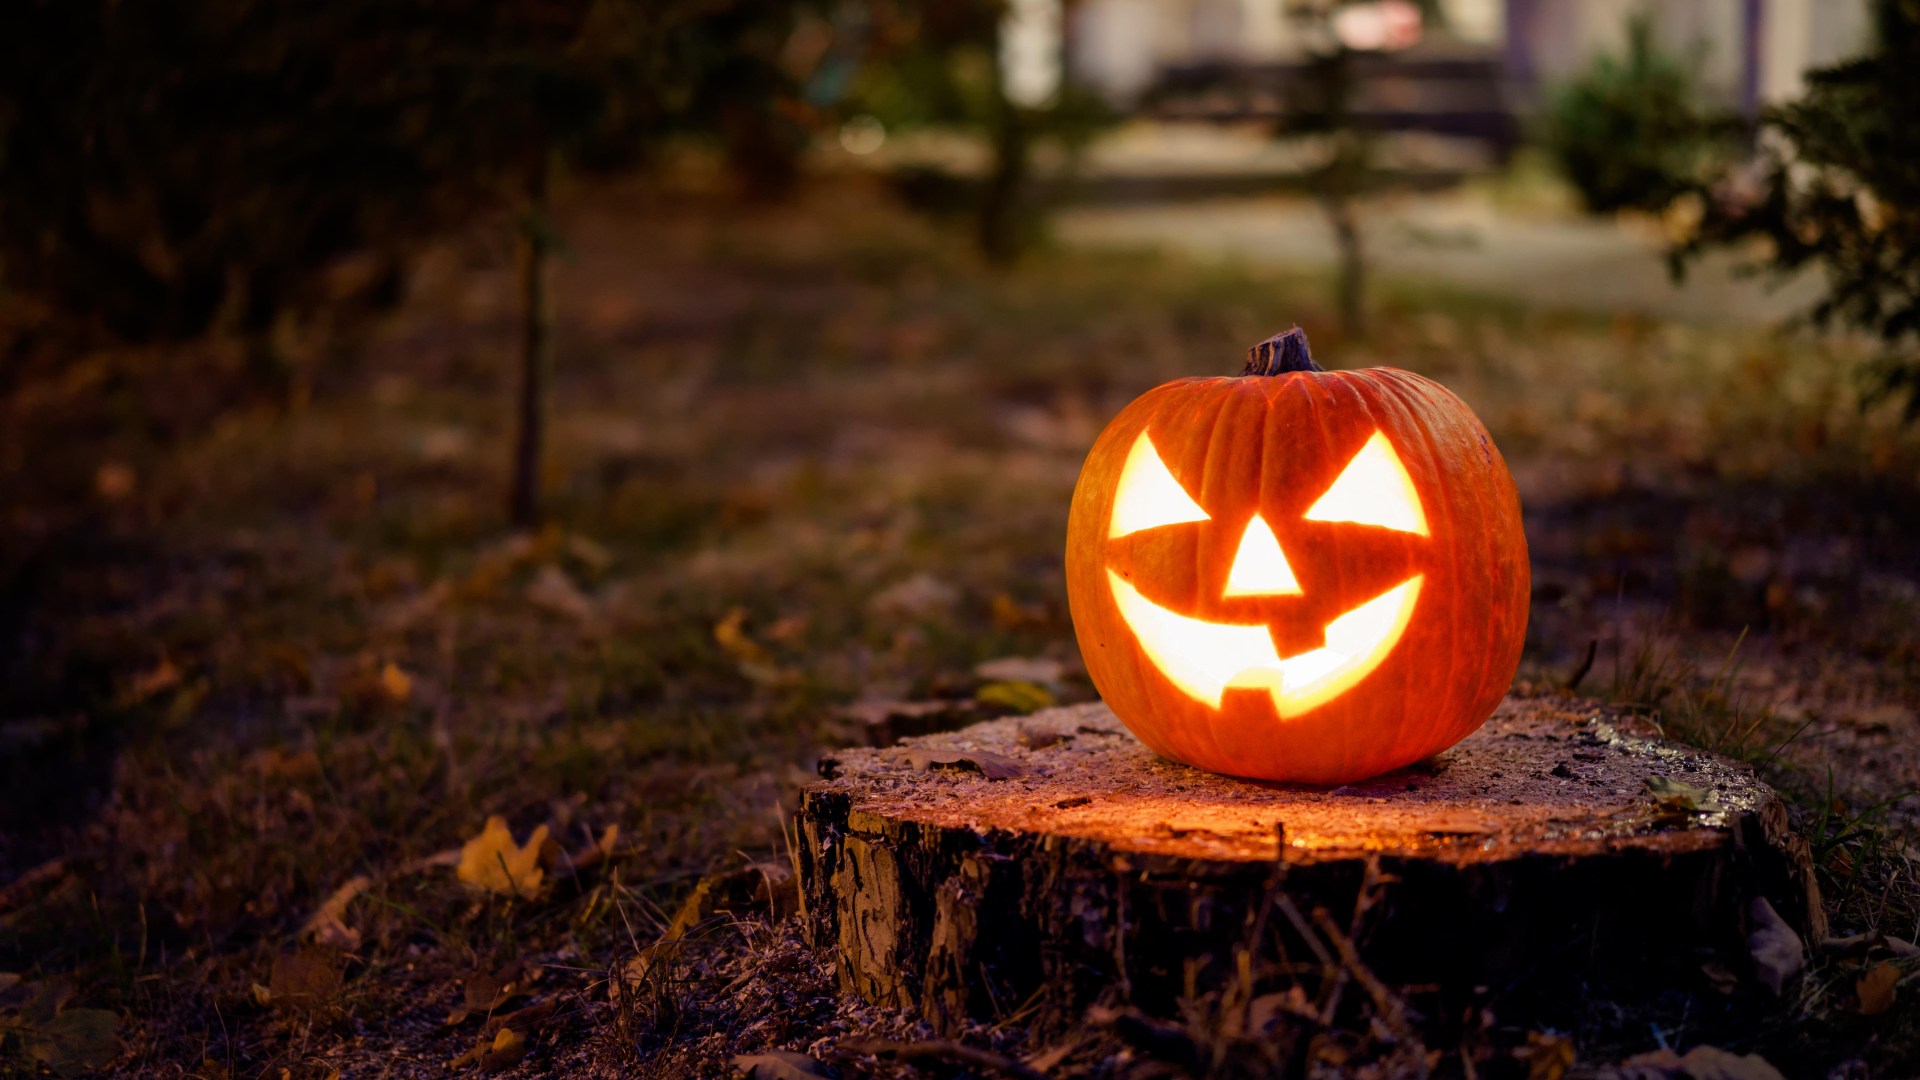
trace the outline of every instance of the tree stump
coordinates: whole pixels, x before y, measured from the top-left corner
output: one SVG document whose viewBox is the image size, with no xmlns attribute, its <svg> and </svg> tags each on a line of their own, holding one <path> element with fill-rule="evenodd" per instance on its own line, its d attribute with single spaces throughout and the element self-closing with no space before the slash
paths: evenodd
<svg viewBox="0 0 1920 1080">
<path fill-rule="evenodd" d="M 1659 740 L 1649 724 L 1598 704 L 1562 697 L 1510 697 L 1483 728 L 1435 760 L 1336 790 L 1235 780 L 1157 758 L 1101 704 L 1056 709 L 828 757 L 797 811 L 806 919 L 818 945 L 836 950 L 841 986 L 870 1002 L 917 1009 L 942 1030 L 1015 1013 L 1041 1028 L 1070 1025 L 1094 1002 L 1120 1003 L 1165 1016 L 1274 950 L 1255 937 L 1294 920 L 1351 929 L 1356 959 L 1387 985 L 1425 985 L 1450 1009 L 1505 996 L 1643 986 L 1679 975 L 1700 981 L 1703 962 L 1742 972 L 1754 900 L 1764 898 L 1802 934 L 1818 941 L 1825 927 L 1805 843 L 1790 832 L 1783 804 L 1745 766 Z M 1289 956 L 1309 956 L 1309 942 L 1295 938 Z"/>
</svg>

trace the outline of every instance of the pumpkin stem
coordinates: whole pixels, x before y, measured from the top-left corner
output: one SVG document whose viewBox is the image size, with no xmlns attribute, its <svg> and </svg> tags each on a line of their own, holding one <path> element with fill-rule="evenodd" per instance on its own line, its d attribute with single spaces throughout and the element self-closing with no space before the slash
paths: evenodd
<svg viewBox="0 0 1920 1080">
<path fill-rule="evenodd" d="M 1241 375 L 1275 376 L 1290 372 L 1324 370 L 1311 357 L 1306 334 L 1300 326 L 1294 325 L 1291 329 L 1273 336 L 1250 349 L 1246 366 Z"/>
</svg>

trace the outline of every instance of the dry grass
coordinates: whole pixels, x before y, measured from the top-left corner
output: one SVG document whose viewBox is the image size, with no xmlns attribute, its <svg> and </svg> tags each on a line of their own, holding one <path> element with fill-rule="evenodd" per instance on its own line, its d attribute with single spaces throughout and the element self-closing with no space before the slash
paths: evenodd
<svg viewBox="0 0 1920 1080">
<path fill-rule="evenodd" d="M 21 973 L 0 1014 L 57 981 L 124 1018 L 117 1072 L 134 1075 L 442 1075 L 485 1023 L 445 1024 L 467 980 L 517 962 L 544 969 L 527 1002 L 554 1002 L 524 1067 L 700 1074 L 736 1053 L 809 1043 L 804 1026 L 886 1039 L 920 1038 L 907 1017 L 843 1011 L 824 968 L 782 928 L 748 920 L 717 928 L 676 985 L 645 1008 L 608 1001 L 605 976 L 661 935 L 678 900 L 702 873 L 779 855 L 781 814 L 820 749 L 848 736 L 836 707 L 855 698 L 969 697 L 977 662 L 1000 656 L 1076 657 L 1062 599 L 1059 546 L 1078 460 L 1104 420 L 1140 390 L 1177 375 L 1234 371 L 1247 344 L 1296 319 L 1337 367 L 1389 362 L 1441 378 L 1485 417 L 1523 484 L 1537 569 L 1530 665 L 1563 673 L 1599 638 L 1600 668 L 1689 736 L 1753 754 L 1812 718 L 1769 766 L 1816 778 L 1831 763 L 1841 822 L 1914 781 L 1920 597 L 1920 444 L 1884 417 L 1857 414 L 1845 348 L 1673 325 L 1554 316 L 1426 289 L 1387 288 L 1375 338 L 1340 341 L 1318 279 L 1154 257 L 1047 253 L 1003 277 L 862 187 L 814 191 L 800 208 L 746 209 L 684 191 L 622 186 L 581 193 L 568 215 L 550 487 L 555 529 L 515 538 L 502 529 L 511 263 L 484 235 L 429 259 L 409 307 L 352 350 L 308 350 L 300 407 L 234 403 L 239 361 L 218 347 L 167 352 L 100 351 L 13 377 L 0 417 L 6 702 L 0 708 L 1 880 L 0 970 Z M 618 824 L 621 855 L 528 901 L 475 895 L 429 858 L 474 836 L 493 813 L 522 835 L 545 823 L 570 851 Z M 1913 934 L 1907 816 L 1882 829 L 1826 832 L 1841 926 Z M 341 984 L 308 1005 L 273 996 L 275 966 L 331 891 L 366 874 L 328 964 Z M 1633 690 L 1631 644 L 1658 634 L 1685 658 Z M 1491 1037 L 1506 1062 L 1528 1044 L 1525 1024 Z M 1743 627 L 1741 679 L 1712 677 Z M 1101 1069 L 1110 1032 L 1067 1063 Z M 1903 879 L 1907 906 L 1867 905 Z M 1769 718 L 1725 704 L 1737 688 Z M 1071 674 L 1057 695 L 1091 693 Z"/>
</svg>

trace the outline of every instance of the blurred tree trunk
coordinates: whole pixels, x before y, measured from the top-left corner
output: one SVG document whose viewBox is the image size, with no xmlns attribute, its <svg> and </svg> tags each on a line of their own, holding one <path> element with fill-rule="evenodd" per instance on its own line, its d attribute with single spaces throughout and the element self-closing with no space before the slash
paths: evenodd
<svg viewBox="0 0 1920 1080">
<path fill-rule="evenodd" d="M 523 226 L 520 253 L 522 320 L 519 382 L 509 504 L 510 521 L 517 527 L 530 528 L 540 524 L 540 469 L 544 437 L 546 388 L 552 360 L 552 302 L 549 285 L 550 259 L 553 243 L 549 214 L 550 154 L 542 154 L 538 165 L 530 173 L 528 214 Z"/>
<path fill-rule="evenodd" d="M 1337 298 L 1344 333 L 1351 337 L 1363 337 L 1366 327 L 1366 264 L 1364 244 L 1354 201 L 1363 167 L 1359 159 L 1365 148 L 1346 145 L 1354 141 L 1350 133 L 1338 133 L 1333 136 L 1335 141 L 1334 160 L 1329 165 L 1321 186 L 1321 201 L 1335 235 L 1339 259 Z"/>
<path fill-rule="evenodd" d="M 1362 232 L 1359 225 L 1356 202 L 1366 185 L 1370 147 L 1366 133 L 1357 127 L 1353 114 L 1356 76 L 1353 51 L 1337 42 L 1330 50 L 1315 56 L 1310 63 L 1318 116 L 1309 115 L 1308 124 L 1322 133 L 1329 143 L 1326 163 L 1316 171 L 1312 181 L 1335 237 L 1339 260 L 1337 292 L 1344 332 L 1351 337 L 1364 336 L 1366 320 L 1366 266 Z"/>
<path fill-rule="evenodd" d="M 1025 241 L 1024 201 L 1026 197 L 1031 161 L 1031 134 L 1029 122 L 1020 108 L 1003 96 L 998 106 L 993 135 L 994 165 L 981 199 L 978 224 L 980 249 L 988 260 L 997 265 L 1009 265 L 1018 258 Z"/>
</svg>

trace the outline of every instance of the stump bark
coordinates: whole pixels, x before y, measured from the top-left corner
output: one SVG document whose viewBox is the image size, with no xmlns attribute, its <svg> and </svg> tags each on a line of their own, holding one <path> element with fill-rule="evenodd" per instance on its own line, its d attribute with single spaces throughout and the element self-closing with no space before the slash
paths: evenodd
<svg viewBox="0 0 1920 1080">
<path fill-rule="evenodd" d="M 1157 758 L 1097 703 L 998 720 L 885 748 L 845 750 L 821 762 L 822 780 L 805 789 L 798 815 L 805 915 L 817 944 L 836 950 L 842 988 L 874 1003 L 917 1009 L 941 1029 L 1014 1015 L 1041 1028 L 1068 1026 L 1093 1002 L 1121 1003 L 1164 1016 L 1288 944 L 1265 936 L 1277 895 L 1296 913 L 1323 909 L 1342 927 L 1360 909 L 1353 938 L 1360 959 L 1387 984 L 1428 986 L 1445 1008 L 1514 995 L 1621 988 L 1699 975 L 1703 961 L 1742 971 L 1751 902 L 1763 898 L 1810 940 L 1825 934 L 1806 844 L 1790 831 L 1783 805 L 1745 766 L 1662 741 L 1645 722 L 1592 703 L 1558 697 L 1509 698 L 1481 730 L 1429 763 L 1332 790 L 1230 779 Z"/>
</svg>

